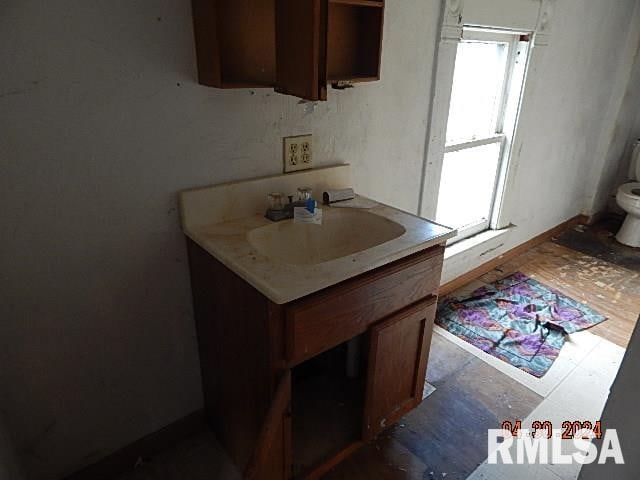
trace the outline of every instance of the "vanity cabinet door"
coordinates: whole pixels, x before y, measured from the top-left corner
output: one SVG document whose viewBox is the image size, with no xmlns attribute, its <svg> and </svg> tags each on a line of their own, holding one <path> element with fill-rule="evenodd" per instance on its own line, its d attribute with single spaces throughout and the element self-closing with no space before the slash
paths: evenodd
<svg viewBox="0 0 640 480">
<path fill-rule="evenodd" d="M 289 480 L 292 472 L 291 447 L 291 371 L 287 370 L 278 384 L 273 400 L 260 433 L 258 442 L 244 474 L 245 480 Z"/>
<path fill-rule="evenodd" d="M 436 297 L 430 298 L 406 309 L 373 326 L 371 330 L 366 396 L 363 427 L 363 436 L 367 441 L 395 422 L 403 415 L 417 406 L 422 400 L 428 358 L 436 306 Z"/>
</svg>

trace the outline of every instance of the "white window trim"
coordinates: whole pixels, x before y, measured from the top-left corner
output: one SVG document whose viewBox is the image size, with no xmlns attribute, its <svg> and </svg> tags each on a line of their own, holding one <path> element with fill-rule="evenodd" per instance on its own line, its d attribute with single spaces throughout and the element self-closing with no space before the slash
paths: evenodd
<svg viewBox="0 0 640 480">
<path fill-rule="evenodd" d="M 445 151 L 445 136 L 448 119 L 452 82 L 458 43 L 462 36 L 462 31 L 465 24 L 464 0 L 443 0 L 442 20 L 431 79 L 432 93 L 429 104 L 429 121 L 427 126 L 420 195 L 418 203 L 418 214 L 424 218 L 431 219 L 435 218 L 443 160 Z M 533 32 L 533 40 L 530 44 L 523 78 L 527 79 L 527 70 L 543 53 L 549 42 L 553 25 L 553 9 L 555 0 L 534 0 L 539 2 L 539 10 L 537 22 L 526 17 L 520 17 L 520 10 L 510 2 L 499 2 L 492 4 L 491 0 L 476 0 L 484 3 L 482 12 L 510 9 L 508 15 L 495 14 L 496 22 L 492 24 L 482 21 L 482 23 L 493 30 L 503 30 L 506 34 Z M 509 202 L 509 197 L 512 193 L 521 145 L 520 136 L 517 131 L 512 131 L 512 137 L 504 141 L 504 155 L 509 155 L 509 162 L 502 162 L 503 169 L 500 173 L 498 192 L 502 195 L 497 199 L 490 227 L 495 230 L 504 228 L 510 224 L 511 210 L 516 207 Z M 523 88 L 514 115 L 514 125 L 517 125 L 521 105 L 524 101 L 525 91 Z M 502 23 L 500 21 L 508 18 L 519 26 Z M 466 27 L 479 26 L 469 18 Z M 533 90 L 533 81 L 527 80 L 527 90 Z"/>
<path fill-rule="evenodd" d="M 446 145 L 444 152 L 448 153 L 460 151 L 471 148 L 497 143 L 501 143 L 505 139 L 505 135 L 501 133 L 483 138 L 477 139 Z"/>
<path fill-rule="evenodd" d="M 460 41 L 502 43 L 508 45 L 508 50 L 500 97 L 500 103 L 496 117 L 495 131 L 486 136 L 464 141 L 456 141 L 449 144 L 445 143 L 442 161 L 444 163 L 444 154 L 491 144 L 499 144 L 498 162 L 494 184 L 492 188 L 491 209 L 486 218 L 468 225 L 458 226 L 458 235 L 450 240 L 447 244 L 452 245 L 492 228 L 495 223 L 495 219 L 499 217 L 499 206 L 503 195 L 499 190 L 504 184 L 501 177 L 506 170 L 505 164 L 509 160 L 508 156 L 510 135 L 505 132 L 505 119 L 511 89 L 516 58 L 519 45 L 519 36 L 526 32 L 507 31 L 469 26 L 464 26 Z"/>
</svg>

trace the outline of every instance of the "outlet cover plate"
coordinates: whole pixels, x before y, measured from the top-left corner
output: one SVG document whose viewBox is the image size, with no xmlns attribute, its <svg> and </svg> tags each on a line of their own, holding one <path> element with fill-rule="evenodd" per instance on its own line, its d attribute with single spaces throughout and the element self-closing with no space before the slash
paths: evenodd
<svg viewBox="0 0 640 480">
<path fill-rule="evenodd" d="M 312 136 L 310 133 L 309 135 L 305 135 L 289 137 L 285 137 L 283 143 L 283 151 L 284 173 L 299 171 L 313 168 L 313 159 Z"/>
</svg>

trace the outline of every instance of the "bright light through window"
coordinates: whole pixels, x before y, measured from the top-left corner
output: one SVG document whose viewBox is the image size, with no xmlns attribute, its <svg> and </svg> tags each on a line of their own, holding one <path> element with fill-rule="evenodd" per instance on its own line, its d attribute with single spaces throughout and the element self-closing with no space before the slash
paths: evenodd
<svg viewBox="0 0 640 480">
<path fill-rule="evenodd" d="M 458 48 L 455 70 L 447 131 L 447 144 L 475 139 L 491 135 L 495 135 L 503 90 L 508 50 L 508 44 L 502 43 L 474 42 L 461 42 Z"/>
<path fill-rule="evenodd" d="M 445 154 L 441 181 L 442 185 L 452 185 L 454 188 L 441 188 L 439 192 L 437 222 L 447 225 L 453 225 L 459 229 L 471 227 L 487 220 L 491 208 L 500 152 L 500 143 L 495 143 L 471 148 Z"/>
<path fill-rule="evenodd" d="M 500 32 L 465 30 L 464 39 L 458 44 L 449 112 L 445 152 L 443 161 L 436 218 L 437 222 L 458 229 L 459 233 L 455 240 L 459 240 L 489 228 L 497 197 L 497 192 L 503 159 L 507 150 L 509 138 L 505 131 L 505 115 L 519 100 L 525 70 L 522 66 L 526 60 L 527 44 L 522 42 L 519 35 Z M 521 68 L 515 68 L 519 61 Z M 519 82 L 516 89 L 513 82 Z"/>
</svg>

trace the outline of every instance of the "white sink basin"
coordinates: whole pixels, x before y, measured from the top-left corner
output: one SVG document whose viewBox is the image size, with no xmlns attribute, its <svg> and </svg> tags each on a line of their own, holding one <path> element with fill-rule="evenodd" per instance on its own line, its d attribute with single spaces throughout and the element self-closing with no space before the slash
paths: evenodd
<svg viewBox="0 0 640 480">
<path fill-rule="evenodd" d="M 364 210 L 345 208 L 324 208 L 323 225 L 296 224 L 291 220 L 271 224 L 254 229 L 247 233 L 247 238 L 251 246 L 261 254 L 273 261 L 293 265 L 315 265 L 364 251 L 402 236 L 406 231 L 403 226 L 391 220 Z"/>
</svg>

